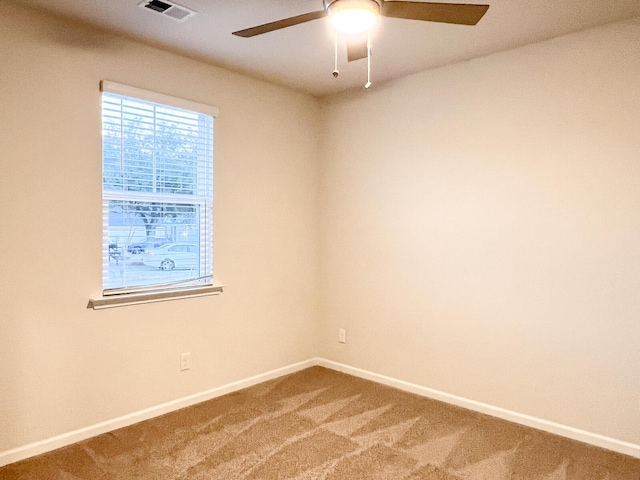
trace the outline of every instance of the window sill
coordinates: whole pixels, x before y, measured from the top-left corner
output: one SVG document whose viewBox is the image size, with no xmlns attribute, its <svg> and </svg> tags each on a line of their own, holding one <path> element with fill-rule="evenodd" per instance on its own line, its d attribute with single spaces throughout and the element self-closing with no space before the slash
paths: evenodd
<svg viewBox="0 0 640 480">
<path fill-rule="evenodd" d="M 104 296 L 100 298 L 90 299 L 87 308 L 95 310 L 125 306 L 167 301 L 181 299 L 215 295 L 219 295 L 223 290 L 223 285 L 209 286 L 167 291 L 116 295 Z"/>
</svg>

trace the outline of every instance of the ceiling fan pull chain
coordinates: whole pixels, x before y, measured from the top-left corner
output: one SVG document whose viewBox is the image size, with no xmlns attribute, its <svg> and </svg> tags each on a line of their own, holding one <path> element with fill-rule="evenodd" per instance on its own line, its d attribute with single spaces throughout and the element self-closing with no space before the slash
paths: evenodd
<svg viewBox="0 0 640 480">
<path fill-rule="evenodd" d="M 335 79 L 339 76 L 338 63 L 338 31 L 336 28 L 335 32 L 334 43 L 334 68 L 333 75 Z"/>
<path fill-rule="evenodd" d="M 368 89 L 371 85 L 371 30 L 369 30 L 367 36 L 367 83 L 365 84 L 365 88 Z"/>
</svg>

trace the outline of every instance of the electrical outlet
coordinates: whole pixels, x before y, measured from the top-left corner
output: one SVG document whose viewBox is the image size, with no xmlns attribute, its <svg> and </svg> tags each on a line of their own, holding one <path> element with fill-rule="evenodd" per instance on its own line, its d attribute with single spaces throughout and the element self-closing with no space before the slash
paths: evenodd
<svg viewBox="0 0 640 480">
<path fill-rule="evenodd" d="M 185 352 L 187 353 L 182 353 L 180 356 L 180 370 L 182 371 L 190 369 L 190 352 Z"/>
<path fill-rule="evenodd" d="M 342 343 L 346 343 L 346 330 L 342 328 L 340 328 L 339 331 L 339 342 Z"/>
</svg>

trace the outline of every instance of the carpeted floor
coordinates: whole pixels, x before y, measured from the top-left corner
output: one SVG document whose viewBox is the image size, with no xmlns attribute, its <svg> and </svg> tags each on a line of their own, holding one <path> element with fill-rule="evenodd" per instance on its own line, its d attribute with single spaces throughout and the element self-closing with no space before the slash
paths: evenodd
<svg viewBox="0 0 640 480">
<path fill-rule="evenodd" d="M 640 480 L 640 460 L 614 453 L 400 391 L 320 367 L 315 367 L 176 412 L 90 439 L 53 452 L 0 468 L 0 480 L 112 480 L 235 479 L 349 480 Z"/>
</svg>

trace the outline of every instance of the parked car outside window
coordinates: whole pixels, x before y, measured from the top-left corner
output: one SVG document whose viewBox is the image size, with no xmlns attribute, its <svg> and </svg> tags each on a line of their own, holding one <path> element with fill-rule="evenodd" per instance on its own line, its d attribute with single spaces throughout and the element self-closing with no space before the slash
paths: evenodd
<svg viewBox="0 0 640 480">
<path fill-rule="evenodd" d="M 178 268 L 184 268 L 191 269 L 199 267 L 199 250 L 198 245 L 186 243 L 168 243 L 154 249 L 150 249 L 146 251 L 143 257 L 143 263 L 148 266 L 157 267 L 163 270 L 168 271 Z"/>
<path fill-rule="evenodd" d="M 145 242 L 141 243 L 134 243 L 127 245 L 127 252 L 134 254 L 141 254 L 145 252 L 150 249 L 155 249 L 165 244 L 168 240 L 157 239 L 155 240 L 149 240 Z"/>
</svg>

